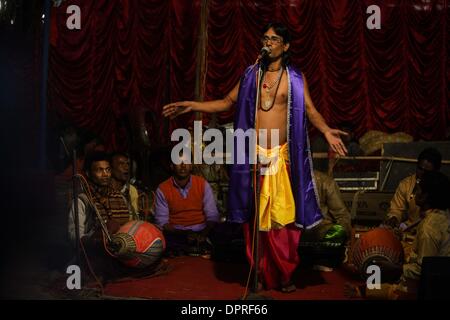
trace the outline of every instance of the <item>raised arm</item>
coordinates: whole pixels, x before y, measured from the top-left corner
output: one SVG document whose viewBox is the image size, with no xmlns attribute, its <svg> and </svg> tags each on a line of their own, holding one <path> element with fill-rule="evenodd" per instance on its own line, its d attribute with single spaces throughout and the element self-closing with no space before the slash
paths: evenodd
<svg viewBox="0 0 450 320">
<path fill-rule="evenodd" d="M 239 87 L 239 81 L 236 86 L 222 99 L 218 100 L 208 101 L 198 102 L 200 101 L 184 101 L 176 102 L 168 104 L 163 107 L 163 115 L 172 119 L 181 114 L 193 111 L 210 113 L 214 113 L 219 112 L 228 111 L 237 100 Z"/>
<path fill-rule="evenodd" d="M 347 154 L 347 150 L 343 142 L 340 137 L 340 135 L 349 135 L 345 132 L 337 129 L 331 129 L 327 124 L 322 116 L 317 110 L 314 105 L 310 96 L 308 85 L 305 77 L 303 74 L 304 86 L 304 93 L 306 109 L 307 116 L 311 123 L 324 135 L 332 150 L 342 156 L 344 156 Z"/>
</svg>

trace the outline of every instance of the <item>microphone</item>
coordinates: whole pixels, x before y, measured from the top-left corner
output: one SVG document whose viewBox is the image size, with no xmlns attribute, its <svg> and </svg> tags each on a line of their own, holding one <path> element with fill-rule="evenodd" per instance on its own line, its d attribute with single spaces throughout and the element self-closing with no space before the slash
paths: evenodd
<svg viewBox="0 0 450 320">
<path fill-rule="evenodd" d="M 260 53 L 260 57 L 263 58 L 267 56 L 271 53 L 271 49 L 266 46 L 265 45 L 262 49 L 261 47 Z"/>
</svg>

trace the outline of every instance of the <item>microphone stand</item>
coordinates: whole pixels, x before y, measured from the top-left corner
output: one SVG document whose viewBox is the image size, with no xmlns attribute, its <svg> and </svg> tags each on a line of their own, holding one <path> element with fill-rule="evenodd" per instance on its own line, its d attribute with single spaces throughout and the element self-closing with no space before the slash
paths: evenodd
<svg viewBox="0 0 450 320">
<path fill-rule="evenodd" d="M 75 229 L 76 247 L 76 264 L 80 266 L 80 244 L 79 223 L 78 198 L 78 194 L 77 177 L 76 179 L 77 172 L 76 149 L 74 149 L 73 152 L 72 167 L 73 165 L 73 194 L 74 218 Z"/>
<path fill-rule="evenodd" d="M 257 152 L 255 152 L 256 160 L 255 170 L 251 170 L 255 178 L 255 184 L 253 187 L 255 191 L 256 196 L 255 203 L 255 217 L 256 231 L 254 235 L 255 239 L 255 246 L 253 256 L 254 269 L 253 276 L 253 283 L 252 292 L 247 295 L 243 300 L 269 300 L 273 298 L 258 294 L 258 280 L 259 258 L 260 218 L 260 173 L 258 157 Z M 260 61 L 260 65 L 258 69 L 257 76 L 258 79 L 257 84 L 256 101 L 255 112 L 257 113 L 259 108 L 260 102 L 262 79 L 265 71 L 261 63 L 261 58 Z M 256 133 L 258 138 L 258 133 Z"/>
</svg>

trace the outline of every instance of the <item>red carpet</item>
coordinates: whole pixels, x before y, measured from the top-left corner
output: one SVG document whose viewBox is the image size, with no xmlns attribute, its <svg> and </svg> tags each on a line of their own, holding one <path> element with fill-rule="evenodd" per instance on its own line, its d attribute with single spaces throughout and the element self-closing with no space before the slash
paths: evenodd
<svg viewBox="0 0 450 320">
<path fill-rule="evenodd" d="M 118 297 L 175 300 L 238 300 L 244 295 L 246 282 L 248 274 L 248 265 L 220 262 L 216 262 L 198 257 L 178 257 L 167 260 L 172 269 L 168 274 L 146 279 L 137 279 L 129 281 L 108 284 L 105 288 L 105 295 Z M 287 294 L 273 290 L 261 292 L 263 295 L 271 297 L 277 300 L 339 300 L 346 299 L 343 293 L 344 282 L 356 283 L 343 270 L 335 270 L 331 272 L 321 272 L 300 268 L 294 278 L 298 291 Z"/>
</svg>

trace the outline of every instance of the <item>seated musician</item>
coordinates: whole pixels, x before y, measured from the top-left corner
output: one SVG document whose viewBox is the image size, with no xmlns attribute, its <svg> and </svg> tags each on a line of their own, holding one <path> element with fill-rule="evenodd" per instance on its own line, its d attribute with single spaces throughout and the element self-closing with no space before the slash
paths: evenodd
<svg viewBox="0 0 450 320">
<path fill-rule="evenodd" d="M 301 239 L 301 244 L 310 243 L 323 244 L 323 247 L 329 246 L 334 248 L 343 246 L 351 236 L 351 217 L 349 212 L 342 199 L 340 191 L 338 186 L 334 179 L 319 171 L 314 170 L 314 178 L 319 196 L 320 206 L 323 215 L 323 219 L 320 224 L 309 230 L 306 229 Z M 327 255 L 324 250 L 319 250 L 325 253 L 319 259 L 316 264 L 321 265 L 328 265 L 337 264 L 330 261 L 326 261 Z"/>
<path fill-rule="evenodd" d="M 380 299 L 396 299 L 415 298 L 417 295 L 418 281 L 420 280 L 422 264 L 422 258 L 430 256 L 450 256 L 450 199 L 448 195 L 450 194 L 450 179 L 442 173 L 433 171 L 429 171 L 424 173 L 420 182 L 417 186 L 415 201 L 420 208 L 420 222 L 417 228 L 417 235 L 414 241 L 411 253 L 406 263 L 402 266 L 397 266 L 385 261 L 373 260 L 389 277 L 394 274 L 401 274 L 400 280 L 394 284 L 385 283 L 381 284 L 381 289 L 367 289 L 366 286 L 353 286 L 346 283 L 345 294 L 349 297 L 362 297 Z"/>
<path fill-rule="evenodd" d="M 128 155 L 124 153 L 119 152 L 115 152 L 110 156 L 111 172 L 111 185 L 116 191 L 120 191 L 126 200 L 130 211 L 133 215 L 134 219 L 138 219 L 140 215 L 138 202 L 139 194 L 138 189 L 134 185 L 130 184 L 130 160 Z"/>
<path fill-rule="evenodd" d="M 110 236 L 119 230 L 120 226 L 132 219 L 132 215 L 124 198 L 120 192 L 114 190 L 111 186 L 111 168 L 108 156 L 102 152 L 98 153 L 94 153 L 87 157 L 85 161 L 84 170 L 87 177 L 87 185 L 81 184 L 85 189 L 78 197 L 79 234 L 83 247 L 86 251 L 90 264 L 93 265 L 94 272 L 102 275 L 105 280 L 116 277 L 122 273 L 123 269 L 116 260 L 107 254 L 105 247 L 104 235 L 102 229 L 102 224 L 106 227 Z M 74 205 L 72 204 L 69 215 L 68 234 L 73 245 L 76 242 L 75 211 Z"/>
<path fill-rule="evenodd" d="M 419 154 L 417 164 L 416 173 L 407 177 L 400 182 L 391 201 L 389 210 L 384 224 L 396 228 L 406 229 L 405 231 L 403 244 L 406 258 L 409 255 L 416 231 L 416 227 L 420 218 L 419 208 L 415 200 L 415 195 L 418 183 L 426 171 L 439 171 L 440 169 L 442 156 L 438 150 L 434 148 L 426 148 Z"/>
<path fill-rule="evenodd" d="M 177 164 L 172 163 L 171 168 L 173 172 L 173 176 L 160 184 L 156 192 L 155 211 L 155 223 L 163 230 L 167 246 L 167 252 L 172 255 L 177 255 L 186 253 L 192 255 L 210 254 L 210 248 L 207 240 L 209 234 L 213 228 L 220 220 L 220 215 L 218 211 L 211 186 L 204 178 L 191 174 L 192 170 L 192 164 L 182 157 L 178 159 L 181 163 Z"/>
</svg>

